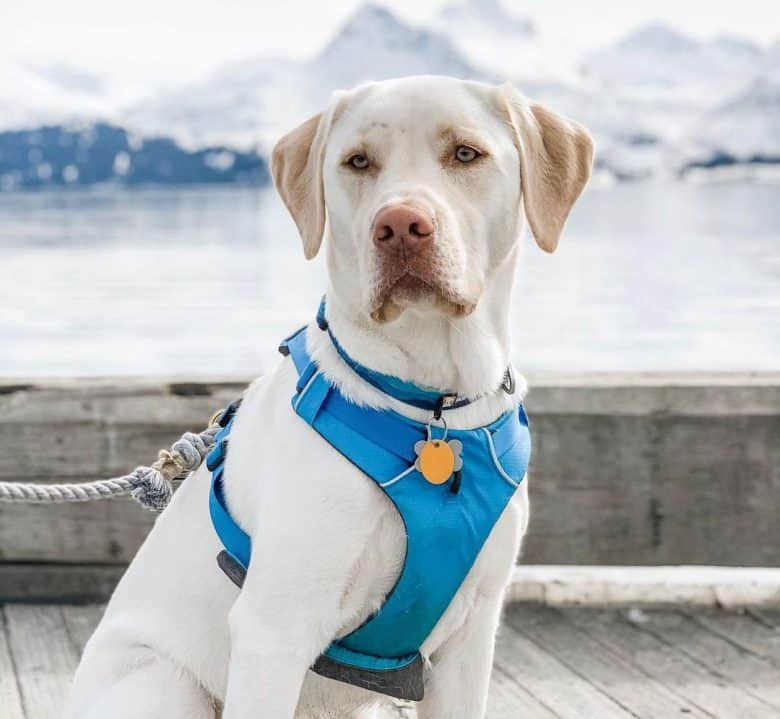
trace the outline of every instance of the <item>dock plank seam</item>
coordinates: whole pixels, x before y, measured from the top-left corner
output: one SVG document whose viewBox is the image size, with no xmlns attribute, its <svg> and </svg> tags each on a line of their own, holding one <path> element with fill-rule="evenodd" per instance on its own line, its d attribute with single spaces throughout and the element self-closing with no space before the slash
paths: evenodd
<svg viewBox="0 0 780 719">
<path fill-rule="evenodd" d="M 612 647 L 600 641 L 593 635 L 580 626 L 570 620 L 564 611 L 550 607 L 545 607 L 543 611 L 547 617 L 555 617 L 556 621 L 565 626 L 573 633 L 596 643 L 605 650 L 605 654 L 615 664 L 641 676 L 647 684 L 651 686 L 655 695 L 661 698 L 692 707 L 707 717 L 717 717 L 688 698 L 680 694 L 645 671 L 640 667 L 629 661 Z M 579 675 L 598 689 L 598 680 L 589 679 L 588 675 L 580 671 L 575 663 L 568 660 L 555 649 L 545 648 L 549 652 L 574 673 Z M 542 639 L 537 638 L 521 623 L 522 616 L 515 616 L 508 621 L 511 626 L 539 645 Z M 637 716 L 636 710 L 626 708 Z M 541 630 L 542 634 L 547 631 L 544 626 Z M 617 697 L 611 697 L 617 702 Z"/>
<path fill-rule="evenodd" d="M 643 632 L 653 637 L 664 645 L 678 653 L 697 665 L 715 678 L 724 681 L 729 682 L 732 688 L 736 691 L 744 694 L 772 709 L 780 711 L 780 704 L 775 704 L 762 697 L 743 685 L 736 685 L 730 677 L 702 661 L 683 647 L 678 646 L 666 639 L 663 634 L 653 630 L 643 625 L 631 623 L 624 617 L 620 615 L 619 620 L 641 632 Z"/>
<path fill-rule="evenodd" d="M 567 616 L 567 620 L 598 643 L 603 648 L 614 656 L 625 658 L 619 650 L 596 633 L 590 631 L 588 627 L 578 622 L 572 622 Z M 664 687 L 671 693 L 680 699 L 691 704 L 706 715 L 715 719 L 720 718 L 691 697 L 681 692 L 674 687 L 661 682 Z M 637 664 L 632 664 L 641 674 L 651 680 L 660 681 L 642 667 Z M 637 625 L 621 618 L 621 622 L 630 629 L 634 630 L 638 629 Z"/>
<path fill-rule="evenodd" d="M 0 605 L 0 628 L 4 637 L 12 672 L 22 714 L 26 719 L 28 715 L 25 697 L 22 689 L 20 673 L 11 645 L 10 639 L 10 635 L 8 630 L 9 624 L 4 605 Z"/>
<path fill-rule="evenodd" d="M 531 699 L 529 700 L 540 705 L 558 719 L 563 719 L 560 714 L 555 711 L 554 708 L 547 704 L 542 698 L 535 695 L 524 686 L 517 681 L 516 677 L 513 676 L 507 671 L 497 662 L 493 666 L 493 673 L 499 673 L 509 681 L 512 682 L 517 691 L 521 692 Z"/>
<path fill-rule="evenodd" d="M 780 667 L 780 664 L 771 657 L 760 653 L 723 631 L 718 629 L 716 624 L 695 615 L 686 610 L 678 612 L 684 617 L 693 622 L 702 629 L 706 631 L 732 646 L 737 650 L 764 662 Z"/>
</svg>

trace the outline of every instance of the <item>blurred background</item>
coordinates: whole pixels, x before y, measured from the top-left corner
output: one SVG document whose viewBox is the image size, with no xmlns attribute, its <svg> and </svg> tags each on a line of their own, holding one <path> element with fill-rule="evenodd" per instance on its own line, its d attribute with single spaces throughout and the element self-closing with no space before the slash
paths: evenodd
<svg viewBox="0 0 780 719">
<path fill-rule="evenodd" d="M 776 7 L 757 0 L 706 6 L 696 0 L 575 4 L 558 1 L 422 0 L 375 3 L 290 0 L 286 3 L 93 0 L 77 3 L 30 0 L 5 13 L 0 77 L 0 375 L 260 374 L 274 361 L 277 340 L 312 315 L 324 286 L 323 262 L 305 263 L 293 225 L 270 184 L 266 158 L 277 137 L 323 107 L 332 91 L 365 81 L 419 73 L 445 74 L 494 82 L 512 81 L 530 96 L 587 125 L 597 142 L 596 176 L 574 212 L 558 253 L 546 257 L 527 240 L 515 304 L 514 359 L 521 370 L 777 370 L 780 366 L 780 36 Z"/>
</svg>

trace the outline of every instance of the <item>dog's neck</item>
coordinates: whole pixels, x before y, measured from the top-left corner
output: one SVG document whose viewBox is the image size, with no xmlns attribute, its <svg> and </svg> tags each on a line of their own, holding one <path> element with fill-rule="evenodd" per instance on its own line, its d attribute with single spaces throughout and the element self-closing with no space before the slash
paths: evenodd
<svg viewBox="0 0 780 719">
<path fill-rule="evenodd" d="M 500 385 L 509 362 L 510 342 L 509 312 L 516 259 L 513 253 L 490 278 L 475 311 L 469 317 L 453 318 L 439 312 L 406 310 L 393 322 L 378 324 L 369 317 L 365 311 L 341 295 L 333 282 L 329 288 L 327 314 L 331 329 L 348 354 L 367 368 L 425 387 L 455 392 L 460 396 L 472 398 L 495 392 Z"/>
</svg>

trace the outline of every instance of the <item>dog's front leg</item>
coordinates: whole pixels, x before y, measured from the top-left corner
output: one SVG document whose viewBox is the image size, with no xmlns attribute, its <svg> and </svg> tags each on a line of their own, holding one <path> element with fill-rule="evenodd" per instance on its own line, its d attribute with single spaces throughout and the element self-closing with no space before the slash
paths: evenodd
<svg viewBox="0 0 780 719">
<path fill-rule="evenodd" d="M 453 634 L 431 657 L 431 674 L 427 683 L 425 698 L 418 706 L 418 719 L 484 719 L 494 653 L 495 635 L 500 618 L 501 599 L 481 596 L 463 627 Z"/>
<path fill-rule="evenodd" d="M 307 671 L 337 631 L 340 618 L 334 609 L 338 604 L 336 593 L 319 583 L 314 584 L 322 591 L 312 592 L 312 575 L 288 567 L 286 573 L 272 561 L 252 572 L 256 562 L 254 557 L 245 584 L 230 613 L 231 654 L 223 719 L 256 719 L 261 716 L 276 719 L 292 719 L 295 715 L 301 689 Z"/>
</svg>

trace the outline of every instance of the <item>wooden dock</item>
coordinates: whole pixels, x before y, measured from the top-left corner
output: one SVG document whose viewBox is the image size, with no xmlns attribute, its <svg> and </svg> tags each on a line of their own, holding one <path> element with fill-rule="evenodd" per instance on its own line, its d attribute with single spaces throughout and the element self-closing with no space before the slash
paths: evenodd
<svg viewBox="0 0 780 719">
<path fill-rule="evenodd" d="M 488 712 L 489 719 L 666 719 L 670 717 L 715 717 L 719 719 L 766 719 L 780 717 L 780 610 L 753 610 L 742 614 L 717 610 L 606 610 L 575 608 L 560 609 L 527 604 L 509 606 L 499 638 Z M 58 719 L 79 654 L 101 613 L 101 606 L 7 604 L 0 609 L 0 716 L 4 719 Z M 398 717 L 414 717 L 413 710 L 399 708 Z"/>
</svg>

